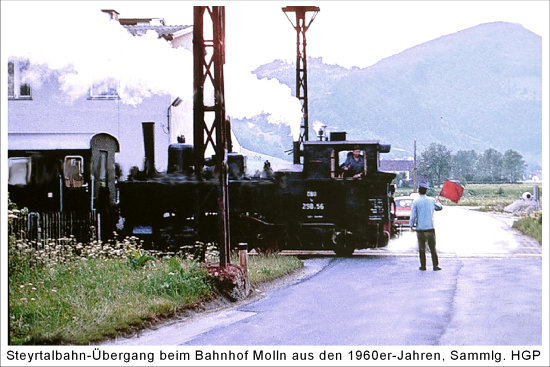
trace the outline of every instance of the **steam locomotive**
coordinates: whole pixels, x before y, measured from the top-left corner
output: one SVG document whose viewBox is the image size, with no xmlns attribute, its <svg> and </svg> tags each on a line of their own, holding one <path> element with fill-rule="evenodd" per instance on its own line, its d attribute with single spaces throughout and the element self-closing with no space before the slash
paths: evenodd
<svg viewBox="0 0 550 367">
<path fill-rule="evenodd" d="M 395 231 L 393 195 L 396 187 L 391 184 L 396 174 L 379 171 L 379 155 L 390 151 L 390 145 L 381 144 L 377 141 L 347 141 L 344 133 L 331 133 L 330 140 L 303 142 L 303 151 L 294 151 L 303 157 L 303 163 L 276 170 L 266 160 L 262 176 L 247 175 L 246 156 L 229 152 L 227 161 L 229 173 L 228 194 L 231 244 L 247 243 L 249 247 L 264 251 L 269 249 L 288 250 L 333 250 L 337 255 L 350 256 L 355 249 L 385 247 Z M 165 174 L 160 174 L 154 169 L 153 134 L 153 123 L 143 123 L 146 167 L 141 171 L 135 167 L 127 179 L 117 183 L 119 199 L 118 211 L 123 221 L 122 235 L 137 236 L 156 249 L 174 251 L 200 243 L 216 242 L 218 238 L 218 178 L 215 171 L 208 167 L 198 176 L 193 170 L 193 146 L 182 143 L 171 144 L 168 148 L 168 166 Z M 364 173 L 357 179 L 343 177 L 342 162 L 355 147 L 360 147 L 364 161 Z"/>
<path fill-rule="evenodd" d="M 73 134 L 70 139 L 48 136 L 10 136 L 9 159 L 9 197 L 21 207 L 27 206 L 32 212 L 98 213 L 101 218 L 99 228 L 104 240 L 115 231 L 121 236 L 136 236 L 144 241 L 145 247 L 162 251 L 176 251 L 218 241 L 218 204 L 219 180 L 215 171 L 207 162 L 203 172 L 198 176 L 193 168 L 194 147 L 184 143 L 171 144 L 168 148 L 168 166 L 165 173 L 158 173 L 154 168 L 154 123 L 143 123 L 145 162 L 143 170 L 134 167 L 126 180 L 120 181 L 114 154 L 119 151 L 118 139 L 108 134 Z M 232 247 L 241 242 L 259 250 L 332 250 L 339 255 L 351 255 L 355 249 L 384 247 L 396 232 L 393 195 L 396 188 L 391 183 L 396 174 L 379 171 L 379 155 L 390 151 L 390 146 L 374 141 L 347 141 L 344 133 L 331 133 L 330 140 L 303 142 L 303 150 L 294 152 L 303 156 L 303 164 L 295 155 L 294 163 L 275 171 L 267 160 L 261 175 L 248 176 L 245 156 L 237 153 L 228 153 L 229 224 Z M 360 147 L 364 160 L 363 174 L 357 179 L 343 177 L 342 162 L 355 147 Z M 33 140 L 33 149 L 27 149 L 29 139 Z M 52 147 L 55 141 L 64 146 Z"/>
</svg>

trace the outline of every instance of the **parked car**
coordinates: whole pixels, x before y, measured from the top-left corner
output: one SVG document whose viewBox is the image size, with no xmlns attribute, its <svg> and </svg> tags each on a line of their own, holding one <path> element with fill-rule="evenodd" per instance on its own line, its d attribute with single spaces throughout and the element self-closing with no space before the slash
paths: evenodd
<svg viewBox="0 0 550 367">
<path fill-rule="evenodd" d="M 409 227 L 409 221 L 411 213 L 411 209 L 414 198 L 410 196 L 401 196 L 395 198 L 395 214 L 396 218 L 395 222 L 398 227 Z"/>
</svg>

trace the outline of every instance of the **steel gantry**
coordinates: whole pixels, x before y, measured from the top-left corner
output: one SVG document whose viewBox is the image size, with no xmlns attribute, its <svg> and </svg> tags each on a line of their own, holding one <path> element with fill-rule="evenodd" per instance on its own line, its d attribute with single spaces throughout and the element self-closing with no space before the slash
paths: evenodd
<svg viewBox="0 0 550 367">
<path fill-rule="evenodd" d="M 230 263 L 230 240 L 227 155 L 231 148 L 230 139 L 229 123 L 226 119 L 225 110 L 224 80 L 225 46 L 225 7 L 221 6 L 208 7 L 204 6 L 194 6 L 194 15 L 193 45 L 194 65 L 194 135 L 195 169 L 196 176 L 200 179 L 205 162 L 205 155 L 210 146 L 213 150 L 216 169 L 215 172 L 219 175 L 218 206 L 219 242 L 220 252 L 220 266 L 224 267 Z M 211 24 L 211 38 L 205 40 L 205 21 Z M 205 95 L 209 96 L 212 93 L 214 97 L 213 105 L 205 103 Z"/>
<path fill-rule="evenodd" d="M 299 139 L 297 143 L 296 141 L 293 149 L 301 151 L 303 141 L 309 141 L 308 132 L 309 128 L 308 123 L 308 108 L 307 75 L 306 32 L 320 10 L 320 8 L 315 6 L 289 6 L 281 8 L 297 32 L 297 45 L 296 68 L 296 98 L 298 98 L 302 107 L 302 120 Z M 294 156 L 295 163 L 299 163 L 300 154 L 295 151 Z M 306 20 L 306 12 L 314 12 L 308 23 Z M 288 13 L 295 12 L 295 24 L 289 17 Z"/>
</svg>

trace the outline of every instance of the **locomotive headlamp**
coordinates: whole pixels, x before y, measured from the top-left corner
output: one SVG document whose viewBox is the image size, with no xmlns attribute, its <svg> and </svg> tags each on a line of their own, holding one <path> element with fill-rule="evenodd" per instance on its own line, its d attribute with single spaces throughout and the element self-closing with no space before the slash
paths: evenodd
<svg viewBox="0 0 550 367">
<path fill-rule="evenodd" d="M 325 131 L 327 126 L 324 126 L 324 125 L 319 129 L 318 134 L 319 140 L 321 141 L 323 140 L 323 136 L 327 135 L 325 133 Z"/>
</svg>

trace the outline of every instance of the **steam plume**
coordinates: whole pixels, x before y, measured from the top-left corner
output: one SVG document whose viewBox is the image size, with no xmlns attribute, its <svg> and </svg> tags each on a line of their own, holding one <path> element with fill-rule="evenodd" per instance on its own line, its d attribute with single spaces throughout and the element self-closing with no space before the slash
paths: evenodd
<svg viewBox="0 0 550 367">
<path fill-rule="evenodd" d="M 56 78 L 69 103 L 89 93 L 90 85 L 115 81 L 122 104 L 138 105 L 143 99 L 155 94 L 170 94 L 192 102 L 193 68 L 192 53 L 182 48 L 173 49 L 167 41 L 159 40 L 155 31 L 149 31 L 145 36 L 135 37 L 92 2 L 8 2 L 9 6 L 2 5 L 3 15 L 2 20 L 4 29 L 17 30 L 3 35 L 2 52 L 11 60 L 29 60 L 29 68 L 22 77 L 34 87 L 38 87 L 51 77 Z M 299 135 L 301 108 L 299 101 L 291 95 L 290 89 L 274 80 L 259 80 L 248 71 L 243 69 L 239 60 L 227 58 L 225 68 L 226 109 L 229 115 L 235 118 L 243 118 L 265 113 L 270 114 L 269 122 L 276 124 L 289 124 L 295 138 Z"/>
</svg>

